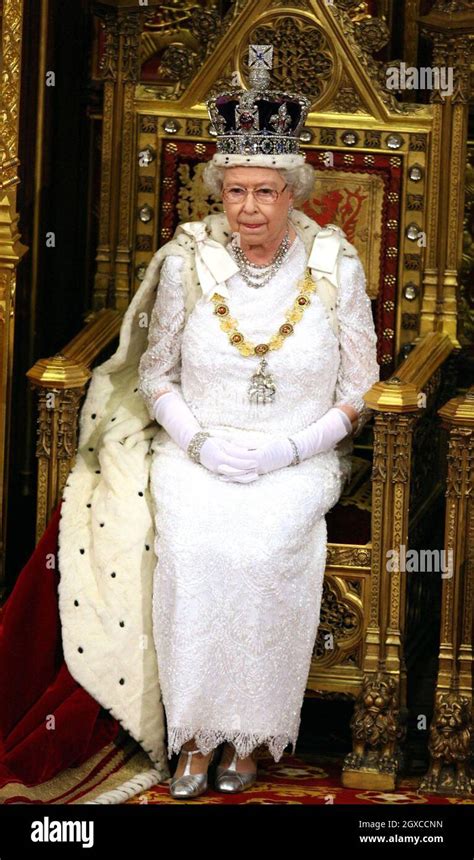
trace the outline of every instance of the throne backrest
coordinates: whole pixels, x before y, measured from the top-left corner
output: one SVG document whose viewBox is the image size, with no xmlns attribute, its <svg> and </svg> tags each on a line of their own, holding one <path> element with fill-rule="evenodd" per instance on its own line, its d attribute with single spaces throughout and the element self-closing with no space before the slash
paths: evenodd
<svg viewBox="0 0 474 860">
<path fill-rule="evenodd" d="M 334 148 L 321 151 L 309 148 L 306 161 L 314 166 L 317 176 L 312 197 L 300 208 L 323 226 L 328 223 L 336 223 L 344 230 L 350 242 L 357 247 L 367 275 L 367 292 L 372 301 L 374 321 L 378 337 L 378 359 L 386 374 L 389 370 L 388 355 L 393 358 L 393 337 L 387 337 L 387 332 L 394 332 L 396 309 L 397 254 L 386 253 L 390 247 L 394 224 L 398 226 L 400 219 L 401 160 L 391 154 L 345 153 Z M 213 143 L 194 144 L 176 137 L 173 142 L 165 142 L 162 148 L 159 233 L 161 241 L 168 241 L 179 222 L 199 220 L 212 212 L 223 211 L 220 200 L 209 194 L 203 182 L 203 168 L 216 149 Z"/>
<path fill-rule="evenodd" d="M 137 290 L 153 251 L 171 238 L 179 221 L 196 220 L 221 209 L 221 203 L 207 194 L 202 181 L 202 168 L 215 151 L 215 141 L 205 105 L 207 96 L 223 90 L 235 73 L 248 86 L 247 48 L 251 44 L 273 44 L 272 78 L 277 86 L 305 94 L 312 104 L 301 138 L 302 148 L 318 173 L 314 193 L 303 209 L 323 225 L 331 221 L 342 227 L 359 252 L 367 275 L 367 291 L 372 301 L 382 379 L 392 374 L 402 354 L 418 338 L 421 322 L 425 236 L 430 227 L 427 206 L 438 178 L 430 173 L 428 157 L 434 133 L 435 115 L 432 105 L 401 104 L 383 83 L 381 68 L 370 54 L 388 39 L 382 20 L 368 12 L 361 18 L 351 5 L 300 0 L 290 9 L 278 3 L 248 2 L 233 4 L 217 23 L 214 2 L 200 0 L 201 14 L 192 5 L 179 11 L 170 5 L 144 15 L 140 33 L 140 62 L 133 85 L 128 70 L 121 71 L 124 89 L 122 126 L 116 129 L 110 93 L 115 87 L 106 40 L 98 42 L 98 58 L 107 74 L 107 114 L 102 147 L 103 185 L 101 222 L 95 304 L 100 307 L 107 288 L 108 298 L 121 309 L 125 306 L 123 260 L 132 271 L 130 294 Z M 121 186 L 110 196 L 107 183 L 118 150 L 113 131 L 121 136 Z M 107 226 L 111 199 L 120 201 L 117 249 L 113 248 Z M 207 38 L 202 37 L 202 27 L 211 27 Z"/>
</svg>

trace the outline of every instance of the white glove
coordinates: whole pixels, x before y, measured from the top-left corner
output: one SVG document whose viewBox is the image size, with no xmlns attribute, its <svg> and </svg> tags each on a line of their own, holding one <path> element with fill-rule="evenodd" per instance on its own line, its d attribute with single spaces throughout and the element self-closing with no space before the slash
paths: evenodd
<svg viewBox="0 0 474 860">
<path fill-rule="evenodd" d="M 297 447 L 301 462 L 315 454 L 330 450 L 341 440 L 352 432 L 352 423 L 348 415 L 342 410 L 337 407 L 332 407 L 327 413 L 304 429 L 290 435 Z M 292 463 L 294 456 L 294 450 L 288 438 L 274 440 L 256 449 L 248 449 L 257 458 L 257 471 L 259 475 L 288 466 Z"/>
<path fill-rule="evenodd" d="M 329 451 L 341 440 L 352 433 L 353 429 L 351 420 L 345 412 L 337 407 L 332 407 L 318 420 L 302 430 L 290 435 L 297 447 L 301 462 L 317 453 Z"/>
<path fill-rule="evenodd" d="M 179 447 L 186 451 L 192 437 L 198 432 L 203 429 L 183 399 L 175 391 L 168 391 L 159 396 L 155 402 L 153 407 L 153 411 L 156 421 L 164 428 Z"/>
<path fill-rule="evenodd" d="M 256 470 L 256 459 L 248 450 L 242 446 L 213 437 L 208 437 L 200 449 L 200 463 L 211 471 L 228 476 L 229 480 L 245 483 L 258 478 Z M 203 429 L 183 399 L 175 391 L 167 391 L 159 396 L 154 404 L 153 411 L 155 419 L 167 432 L 180 448 L 187 452 L 188 445 L 194 435 Z"/>
<path fill-rule="evenodd" d="M 210 437 L 204 441 L 200 451 L 200 463 L 211 471 L 220 475 L 222 480 L 234 481 L 242 483 L 246 483 L 258 479 L 258 474 L 256 470 L 257 462 L 256 458 L 245 448 L 229 441 L 214 437 Z"/>
</svg>

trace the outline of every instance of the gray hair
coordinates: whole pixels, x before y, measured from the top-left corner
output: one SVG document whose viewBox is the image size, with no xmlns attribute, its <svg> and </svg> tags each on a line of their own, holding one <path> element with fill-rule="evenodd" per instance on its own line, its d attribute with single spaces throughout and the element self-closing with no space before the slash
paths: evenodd
<svg viewBox="0 0 474 860">
<path fill-rule="evenodd" d="M 294 195 L 295 206 L 301 204 L 311 196 L 314 187 L 315 179 L 315 171 L 311 164 L 305 164 L 294 168 L 278 169 L 273 167 L 289 186 Z M 210 160 L 205 166 L 202 174 L 204 183 L 209 192 L 216 197 L 220 197 L 222 190 L 225 171 L 227 168 L 216 165 Z"/>
</svg>

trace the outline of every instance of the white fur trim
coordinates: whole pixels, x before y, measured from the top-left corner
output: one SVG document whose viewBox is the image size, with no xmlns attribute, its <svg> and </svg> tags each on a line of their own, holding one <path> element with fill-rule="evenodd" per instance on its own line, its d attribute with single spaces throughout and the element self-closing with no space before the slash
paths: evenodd
<svg viewBox="0 0 474 860">
<path fill-rule="evenodd" d="M 302 154 L 238 154 L 215 153 L 211 160 L 216 166 L 223 167 L 243 166 L 258 167 L 266 167 L 276 169 L 290 169 L 302 166 L 305 162 L 305 156 Z"/>
</svg>

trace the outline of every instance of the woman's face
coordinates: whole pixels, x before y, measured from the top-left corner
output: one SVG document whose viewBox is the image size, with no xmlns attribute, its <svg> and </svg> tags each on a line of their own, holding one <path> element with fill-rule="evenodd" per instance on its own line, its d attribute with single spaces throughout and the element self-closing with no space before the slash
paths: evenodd
<svg viewBox="0 0 474 860">
<path fill-rule="evenodd" d="M 224 210 L 233 232 L 238 232 L 247 245 L 269 245 L 282 239 L 287 229 L 288 213 L 289 208 L 293 201 L 293 194 L 288 186 L 282 191 L 286 183 L 281 174 L 275 169 L 259 167 L 239 167 L 226 167 L 224 175 L 223 190 L 238 187 L 253 191 L 258 188 L 270 188 L 282 192 L 274 203 L 261 203 L 256 200 L 253 194 L 248 193 L 243 202 L 235 203 L 223 200 Z"/>
</svg>

